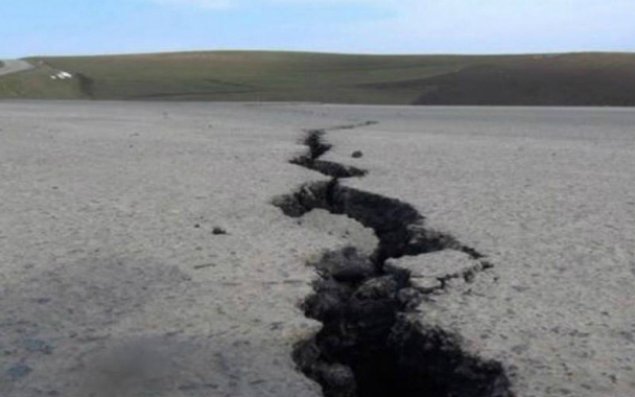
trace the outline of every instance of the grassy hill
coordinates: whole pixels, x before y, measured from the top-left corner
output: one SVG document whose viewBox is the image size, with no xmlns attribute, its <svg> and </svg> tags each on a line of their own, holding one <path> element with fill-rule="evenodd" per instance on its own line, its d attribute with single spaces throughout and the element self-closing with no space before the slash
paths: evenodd
<svg viewBox="0 0 635 397">
<path fill-rule="evenodd" d="M 32 70 L 0 77 L 0 97 L 168 100 L 241 101 L 302 101 L 344 103 L 401 104 L 588 105 L 635 106 L 635 54 L 614 53 L 502 56 L 388 56 L 305 53 L 221 51 L 88 57 L 36 57 L 27 59 L 37 67 Z M 74 74 L 73 79 L 51 79 L 60 70 Z"/>
</svg>

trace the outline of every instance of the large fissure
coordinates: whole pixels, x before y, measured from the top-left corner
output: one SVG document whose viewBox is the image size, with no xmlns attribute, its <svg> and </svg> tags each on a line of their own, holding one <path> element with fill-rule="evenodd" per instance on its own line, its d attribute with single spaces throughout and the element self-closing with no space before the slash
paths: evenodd
<svg viewBox="0 0 635 397">
<path fill-rule="evenodd" d="M 501 364 L 474 356 L 464 351 L 457 336 L 438 328 L 420 323 L 417 319 L 417 309 L 428 292 L 412 286 L 410 273 L 404 269 L 386 265 L 387 259 L 451 249 L 464 252 L 476 263 L 472 271 L 484 271 L 492 267 L 480 252 L 463 244 L 451 235 L 425 228 L 425 219 L 413 206 L 402 201 L 342 185 L 338 179 L 364 175 L 367 171 L 339 164 L 325 167 L 319 158 L 333 147 L 324 140 L 326 130 L 308 130 L 304 142 L 308 148 L 307 153 L 290 162 L 332 177 L 331 181 L 308 182 L 293 193 L 275 198 L 273 203 L 289 217 L 299 217 L 314 209 L 324 209 L 334 214 L 346 215 L 374 231 L 380 242 L 372 255 L 363 255 L 353 246 L 324 253 L 318 260 L 309 264 L 315 268 L 319 278 L 313 282 L 313 293 L 301 304 L 305 315 L 322 323 L 322 329 L 313 337 L 297 344 L 292 357 L 303 373 L 320 384 L 326 397 L 432 396 L 437 397 L 513 397 L 509 381 Z M 333 127 L 329 131 L 375 124 L 365 122 L 349 126 Z M 466 282 L 471 282 L 475 274 L 463 275 Z M 358 170 L 351 173 L 342 170 Z M 448 279 L 459 275 L 447 275 Z"/>
<path fill-rule="evenodd" d="M 448 249 L 452 249 L 464 252 L 474 259 L 479 259 L 485 257 L 474 248 L 464 245 L 451 235 L 426 228 L 425 223 L 425 218 L 412 206 L 399 200 L 345 186 L 340 183 L 337 178 L 330 181 L 321 181 L 304 184 L 300 189 L 288 195 L 277 197 L 273 202 L 289 217 L 299 217 L 314 209 L 324 209 L 334 214 L 345 215 L 354 219 L 366 227 L 373 229 L 379 240 L 379 246 L 375 253 L 377 262 L 381 262 L 388 258 L 396 258 L 406 255 L 415 255 Z"/>
</svg>

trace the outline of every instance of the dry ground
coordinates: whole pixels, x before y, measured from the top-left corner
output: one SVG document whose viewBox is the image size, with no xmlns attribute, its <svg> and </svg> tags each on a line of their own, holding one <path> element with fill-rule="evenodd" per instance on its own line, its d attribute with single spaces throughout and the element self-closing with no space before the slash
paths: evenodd
<svg viewBox="0 0 635 397">
<path fill-rule="evenodd" d="M 363 128 L 329 131 L 325 137 L 334 147 L 322 159 L 367 169 L 369 175 L 341 183 L 408 202 L 427 218 L 428 224 L 481 251 L 494 266 L 466 282 L 464 278 L 450 280 L 444 289 L 431 293 L 418 308 L 420 321 L 461 335 L 464 350 L 502 363 L 519 397 L 566 396 L 629 396 L 635 394 L 635 303 L 632 292 L 635 285 L 635 111 L 620 109 L 427 108 L 350 106 L 105 102 L 1 102 L 0 113 L 0 395 L 10 397 L 53 396 L 319 396 L 320 388 L 297 371 L 291 357 L 293 344 L 310 336 L 320 325 L 304 317 L 297 304 L 310 293 L 315 271 L 304 264 L 324 251 L 351 244 L 370 251 L 376 240 L 370 231 L 349 218 L 316 210 L 294 220 L 270 204 L 273 197 L 293 191 L 304 182 L 327 179 L 322 175 L 286 162 L 306 149 L 300 143 L 303 129 L 378 121 Z M 460 268 L 465 258 L 447 251 L 398 259 L 395 265 L 409 268 L 419 283 L 427 285 Z M 364 153 L 360 159 L 349 156 L 358 149 Z"/>
</svg>

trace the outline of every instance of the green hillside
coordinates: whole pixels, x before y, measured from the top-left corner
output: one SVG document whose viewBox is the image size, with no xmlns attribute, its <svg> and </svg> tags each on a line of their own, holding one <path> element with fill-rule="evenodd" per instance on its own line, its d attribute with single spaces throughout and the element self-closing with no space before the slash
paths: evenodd
<svg viewBox="0 0 635 397">
<path fill-rule="evenodd" d="M 0 97 L 166 100 L 237 101 L 301 101 L 343 103 L 395 104 L 484 104 L 537 105 L 635 105 L 635 54 L 607 53 L 506 56 L 389 56 L 304 53 L 224 51 L 87 57 L 35 57 L 27 59 L 37 67 L 31 70 L 0 77 Z M 73 74 L 72 79 L 52 79 L 61 70 Z"/>
</svg>

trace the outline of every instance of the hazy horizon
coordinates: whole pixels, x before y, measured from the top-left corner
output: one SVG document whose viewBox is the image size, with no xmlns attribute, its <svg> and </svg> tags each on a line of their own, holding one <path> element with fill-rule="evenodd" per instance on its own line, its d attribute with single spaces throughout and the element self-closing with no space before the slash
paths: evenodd
<svg viewBox="0 0 635 397">
<path fill-rule="evenodd" d="M 236 48 L 196 48 L 192 49 L 177 49 L 119 52 L 108 52 L 62 53 L 58 54 L 40 53 L 31 54 L 13 58 L 0 56 L 0 59 L 23 59 L 35 57 L 88 57 L 111 56 L 126 56 L 164 54 L 221 52 L 257 52 L 304 53 L 321 54 L 373 56 L 474 56 L 523 56 L 542 55 L 546 56 L 553 55 L 578 54 L 600 54 L 604 53 L 611 54 L 635 54 L 635 50 L 625 51 L 604 51 L 600 50 L 580 51 L 527 52 L 484 53 L 472 52 L 457 52 L 453 53 L 439 52 L 413 53 L 386 52 L 382 53 L 370 52 L 356 52 L 307 50 L 297 49 L 279 49 L 257 48 L 250 49 Z"/>
<path fill-rule="evenodd" d="M 475 0 L 404 0 L 398 3 L 382 0 L 115 0 L 109 2 L 88 4 L 70 0 L 50 0 L 44 8 L 40 1 L 24 0 L 20 2 L 11 1 L 0 4 L 0 13 L 6 21 L 0 28 L 0 58 L 15 58 L 42 55 L 87 55 L 226 50 L 291 51 L 366 54 L 527 54 L 583 52 L 635 52 L 635 2 L 620 0 L 607 1 L 589 0 L 554 0 L 550 1 L 492 0 L 485 4 Z"/>
</svg>

